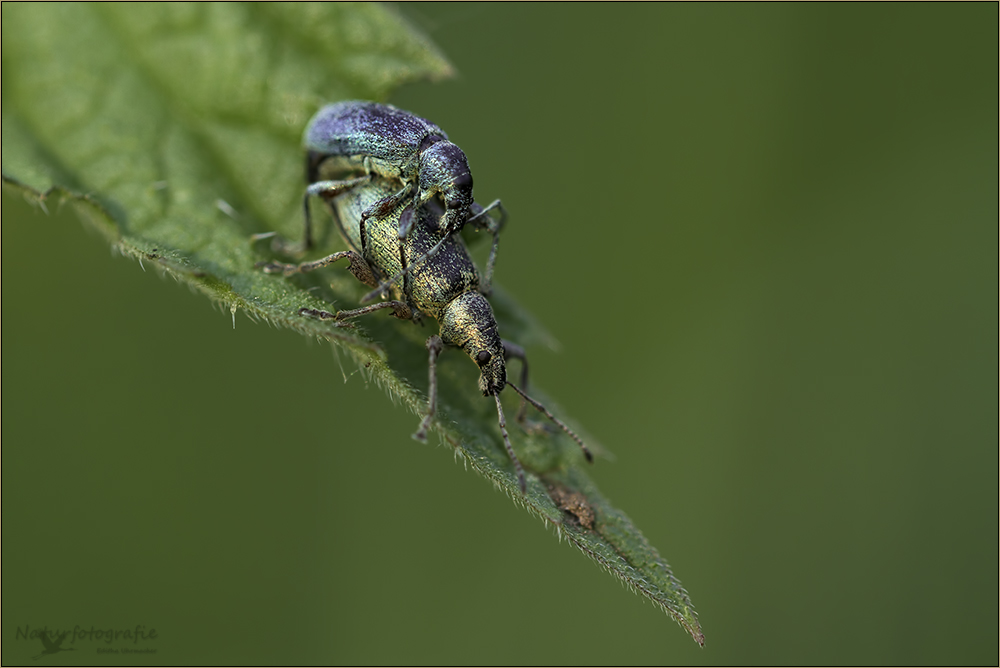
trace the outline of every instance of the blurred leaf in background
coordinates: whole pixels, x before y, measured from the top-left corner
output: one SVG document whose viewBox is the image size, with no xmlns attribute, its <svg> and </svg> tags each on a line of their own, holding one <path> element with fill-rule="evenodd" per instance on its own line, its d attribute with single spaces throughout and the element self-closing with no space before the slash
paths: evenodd
<svg viewBox="0 0 1000 668">
<path fill-rule="evenodd" d="M 511 214 L 501 245 L 498 280 L 561 340 L 561 353 L 530 347 L 535 377 L 619 457 L 593 474 L 603 490 L 643 528 L 695 592 L 711 642 L 704 652 L 556 542 L 475 477 L 441 464 L 450 452 L 411 444 L 412 419 L 354 373 L 346 384 L 326 349 L 298 345 L 299 337 L 236 319 L 128 262 L 100 260 L 104 246 L 63 213 L 49 218 L 4 196 L 4 451 L 5 633 L 42 618 L 55 625 L 158 626 L 161 654 L 129 662 L 413 663 L 993 663 L 997 662 L 997 6 L 983 5 L 712 6 L 404 6 L 398 9 L 433 38 L 459 70 L 457 80 L 399 90 L 389 100 L 439 123 L 470 157 L 480 201 L 501 197 Z M 299 164 L 243 164 L 225 133 L 245 101 L 265 101 L 279 141 L 296 141 L 302 124 L 272 92 L 301 90 L 294 80 L 330 73 L 322 54 L 344 42 L 342 23 L 302 28 L 323 34 L 299 47 L 315 55 L 315 67 L 289 67 L 257 92 L 220 89 L 217 103 L 229 118 L 194 142 L 240 178 L 247 191 L 221 195 L 243 215 L 265 209 L 295 230 Z M 303 25 L 302 11 L 278 8 L 231 29 L 232 69 L 282 54 L 253 43 L 260 31 Z M 158 86 L 200 90 L 214 65 L 191 55 L 185 77 Z M 9 86 L 11 30 L 5 3 L 3 81 Z M 459 565 L 473 563 L 506 576 L 487 583 Z M 8 163 L 9 93 L 4 92 L 4 168 Z M 7 642 L 4 663 L 24 661 L 19 642 Z M 377 39 L 378 32 L 354 24 L 352 39 Z M 107 663 L 108 657 L 74 652 L 74 661 Z M 153 35 L 171 36 L 171 22 L 153 21 Z M 111 180 L 125 166 L 93 162 Z M 112 128 L 92 139 L 96 148 L 118 137 Z M 131 55 L 111 64 L 124 71 L 139 66 Z M 53 5 L 38 26 L 64 20 Z M 163 56 L 198 53 L 196 41 Z M 44 76 L 44 54 L 37 54 L 33 76 Z M 207 200 L 215 225 L 227 216 Z"/>
</svg>

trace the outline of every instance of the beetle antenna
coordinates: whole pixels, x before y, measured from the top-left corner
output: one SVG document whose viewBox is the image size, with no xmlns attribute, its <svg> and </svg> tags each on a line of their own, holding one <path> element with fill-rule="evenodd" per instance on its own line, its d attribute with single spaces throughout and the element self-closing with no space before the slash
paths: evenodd
<svg viewBox="0 0 1000 668">
<path fill-rule="evenodd" d="M 523 398 L 557 425 L 579 444 L 588 462 L 593 463 L 593 458 L 592 453 L 579 436 L 570 429 L 567 425 L 557 418 L 540 403 L 532 398 L 510 381 L 507 381 L 507 385 L 511 387 Z M 497 400 L 499 406 L 499 397 Z"/>
<path fill-rule="evenodd" d="M 499 395 L 499 391 L 493 395 L 496 401 L 498 413 L 499 424 L 504 441 L 504 444 L 508 454 L 513 463 L 517 473 L 519 486 L 522 494 L 526 493 L 526 484 L 523 469 L 521 464 L 513 450 L 506 427 L 505 417 Z"/>
</svg>

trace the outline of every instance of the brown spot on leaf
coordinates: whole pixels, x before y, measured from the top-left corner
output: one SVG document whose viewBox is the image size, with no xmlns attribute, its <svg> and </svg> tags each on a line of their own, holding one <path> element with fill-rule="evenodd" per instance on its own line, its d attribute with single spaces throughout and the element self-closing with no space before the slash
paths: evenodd
<svg viewBox="0 0 1000 668">
<path fill-rule="evenodd" d="M 567 515 L 568 519 L 588 529 L 593 529 L 594 523 L 594 512 L 585 495 L 558 483 L 548 482 L 549 495 L 559 508 Z"/>
</svg>

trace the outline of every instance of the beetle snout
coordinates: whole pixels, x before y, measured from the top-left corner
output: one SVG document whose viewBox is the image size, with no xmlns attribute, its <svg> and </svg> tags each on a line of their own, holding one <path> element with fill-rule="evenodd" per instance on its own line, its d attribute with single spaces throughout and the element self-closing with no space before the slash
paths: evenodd
<svg viewBox="0 0 1000 668">
<path fill-rule="evenodd" d="M 479 387 L 484 396 L 489 396 L 497 393 L 503 390 L 506 385 L 506 374 L 504 358 L 502 354 L 492 355 L 486 351 L 482 351 L 474 360 L 480 365 L 481 375 L 479 381 Z M 483 352 L 490 356 L 485 363 L 479 363 L 483 356 Z"/>
</svg>

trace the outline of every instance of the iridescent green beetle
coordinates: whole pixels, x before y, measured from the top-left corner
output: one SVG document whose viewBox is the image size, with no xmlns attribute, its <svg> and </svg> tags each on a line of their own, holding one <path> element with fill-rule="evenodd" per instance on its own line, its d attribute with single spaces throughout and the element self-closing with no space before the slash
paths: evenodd
<svg viewBox="0 0 1000 668">
<path fill-rule="evenodd" d="M 350 272 L 363 283 L 376 288 L 386 279 L 401 272 L 406 261 L 411 259 L 411 279 L 405 285 L 391 285 L 393 299 L 357 309 L 333 313 L 314 309 L 299 309 L 302 315 L 341 322 L 388 307 L 396 318 L 413 320 L 416 310 L 439 321 L 440 331 L 426 340 L 429 353 L 429 393 L 427 410 L 414 437 L 423 441 L 436 411 L 436 360 L 445 345 L 462 349 L 480 368 L 479 388 L 483 395 L 494 397 L 505 447 L 514 465 L 522 494 L 527 489 L 523 468 L 512 448 L 499 394 L 508 384 L 524 399 L 560 427 L 579 444 L 589 462 L 593 460 L 589 449 L 573 431 L 538 402 L 527 395 L 528 367 L 524 351 L 521 347 L 501 339 L 491 306 L 482 291 L 480 275 L 460 236 L 448 232 L 441 220 L 448 214 L 432 199 L 410 214 L 414 222 L 402 245 L 402 258 L 398 252 L 400 220 L 412 205 L 401 200 L 389 211 L 373 216 L 364 214 L 399 190 L 398 181 L 382 178 L 374 178 L 342 192 L 316 192 L 330 206 L 336 225 L 350 248 L 315 261 L 296 264 L 264 262 L 258 264 L 266 273 L 279 273 L 287 276 L 323 268 L 342 259 L 348 259 Z M 522 361 L 521 388 L 506 379 L 506 363 L 511 357 Z M 412 260 L 422 258 L 419 265 Z"/>
</svg>

